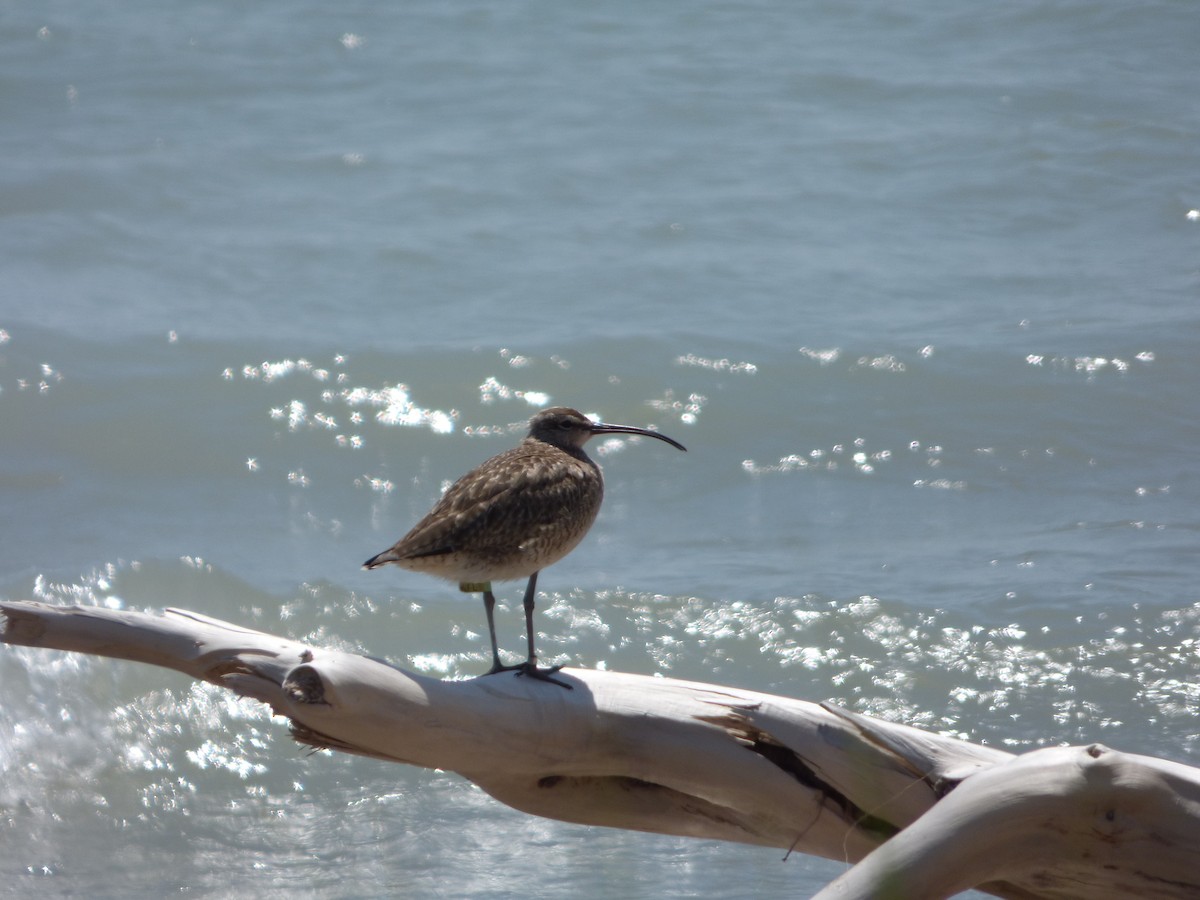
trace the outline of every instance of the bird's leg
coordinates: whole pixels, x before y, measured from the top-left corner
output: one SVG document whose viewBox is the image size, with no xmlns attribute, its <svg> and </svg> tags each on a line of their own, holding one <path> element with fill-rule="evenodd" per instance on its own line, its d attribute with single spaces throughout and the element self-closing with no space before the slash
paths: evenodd
<svg viewBox="0 0 1200 900">
<path fill-rule="evenodd" d="M 499 672 L 523 669 L 523 665 L 516 665 L 506 666 L 502 664 L 499 652 L 494 619 L 494 608 L 496 601 L 489 584 L 483 591 L 483 598 L 487 620 L 493 656 L 493 665 L 487 674 L 493 674 Z"/>
<path fill-rule="evenodd" d="M 537 572 L 533 572 L 529 579 L 524 598 L 524 606 L 527 630 L 528 648 L 528 658 L 525 664 L 518 666 L 518 675 L 524 675 L 558 685 L 567 689 L 573 689 L 571 685 L 552 677 L 552 674 L 560 670 L 563 666 L 556 666 L 546 669 L 538 668 L 537 663 L 537 658 L 535 650 L 535 636 L 533 618 L 535 603 Z"/>
<path fill-rule="evenodd" d="M 534 571 L 529 578 L 524 596 L 523 604 L 527 629 L 528 659 L 528 665 L 536 669 L 537 659 L 535 649 L 535 635 L 533 621 L 533 616 L 535 604 L 536 585 L 538 572 Z"/>
</svg>

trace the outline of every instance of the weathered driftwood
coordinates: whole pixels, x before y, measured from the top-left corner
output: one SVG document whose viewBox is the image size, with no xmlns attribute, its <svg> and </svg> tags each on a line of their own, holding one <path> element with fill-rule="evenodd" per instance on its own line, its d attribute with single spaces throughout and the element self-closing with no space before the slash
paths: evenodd
<svg viewBox="0 0 1200 900">
<path fill-rule="evenodd" d="M 817 895 L 817 900 L 889 897 L 947 897 L 978 884 L 1000 880 L 1026 888 L 1024 896 L 1065 898 L 1132 897 L 1200 897 L 1200 770 L 1158 759 L 1120 753 L 1097 744 L 1087 747 L 1059 747 L 1034 751 L 975 774 L 908 828 L 876 850 Z"/>
<path fill-rule="evenodd" d="M 1006 897 L 1200 897 L 1200 770 L 1094 747 L 1041 751 L 1019 756 L 848 713 L 832 706 L 710 685 L 599 671 L 565 669 L 559 674 L 575 687 L 571 691 L 507 673 L 454 683 L 427 678 L 370 658 L 301 644 L 178 609 L 156 614 L 4 601 L 3 642 L 129 659 L 171 668 L 264 702 L 290 720 L 294 736 L 305 744 L 458 773 L 511 807 L 560 820 L 779 847 L 859 864 L 829 886 L 820 897 L 944 897 L 972 886 Z"/>
</svg>

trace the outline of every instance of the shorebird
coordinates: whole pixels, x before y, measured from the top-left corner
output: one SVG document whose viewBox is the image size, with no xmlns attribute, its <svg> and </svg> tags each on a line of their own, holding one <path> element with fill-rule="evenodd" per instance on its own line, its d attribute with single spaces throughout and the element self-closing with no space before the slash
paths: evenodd
<svg viewBox="0 0 1200 900">
<path fill-rule="evenodd" d="M 562 666 L 544 669 L 537 666 L 533 620 L 537 573 L 565 556 L 578 545 L 595 521 L 604 494 L 601 468 L 584 452 L 583 445 L 598 434 L 634 434 L 657 438 L 685 452 L 683 445 L 660 433 L 637 427 L 594 422 L 573 408 L 557 407 L 541 411 L 530 419 L 528 435 L 514 448 L 491 458 L 455 482 L 426 516 L 393 546 L 363 563 L 364 569 L 373 569 L 388 563 L 458 582 L 461 592 L 482 593 L 490 636 L 493 664 L 487 675 L 510 670 L 571 689 L 569 684 L 550 676 Z M 492 582 L 517 579 L 528 577 L 524 600 L 528 647 L 528 660 L 515 666 L 501 664 L 494 621 Z"/>
</svg>

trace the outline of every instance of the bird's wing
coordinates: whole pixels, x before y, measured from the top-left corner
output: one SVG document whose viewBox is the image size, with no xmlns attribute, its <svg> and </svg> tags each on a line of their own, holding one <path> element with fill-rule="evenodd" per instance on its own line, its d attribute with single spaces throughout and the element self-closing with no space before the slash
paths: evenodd
<svg viewBox="0 0 1200 900">
<path fill-rule="evenodd" d="M 488 548 L 501 549 L 522 546 L 538 537 L 542 529 L 561 521 L 581 504 L 599 503 L 599 493 L 588 478 L 588 463 L 565 456 L 551 460 L 539 458 L 524 466 L 526 453 L 519 447 L 491 459 L 453 484 L 429 513 L 392 549 L 397 559 L 452 553 L 467 545 L 477 552 Z"/>
</svg>

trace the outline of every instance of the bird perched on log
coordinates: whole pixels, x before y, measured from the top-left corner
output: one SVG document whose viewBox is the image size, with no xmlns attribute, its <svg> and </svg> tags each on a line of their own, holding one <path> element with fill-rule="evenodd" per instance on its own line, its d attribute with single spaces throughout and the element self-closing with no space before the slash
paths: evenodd
<svg viewBox="0 0 1200 900">
<path fill-rule="evenodd" d="M 562 666 L 546 669 L 537 667 L 533 620 L 537 574 L 572 551 L 591 528 L 604 497 L 601 469 L 584 451 L 584 443 L 597 434 L 634 434 L 657 438 L 685 452 L 683 445 L 660 433 L 638 427 L 597 423 L 572 408 L 556 407 L 538 412 L 530 421 L 528 434 L 517 447 L 491 458 L 455 482 L 429 512 L 395 545 L 363 563 L 366 570 L 392 563 L 412 571 L 423 572 L 457 582 L 461 591 L 482 593 L 490 636 L 493 664 L 489 674 L 510 670 L 571 689 L 568 684 L 551 676 Z M 524 663 L 508 666 L 501 663 L 495 627 L 492 582 L 528 577 L 524 600 L 529 656 Z"/>
</svg>

